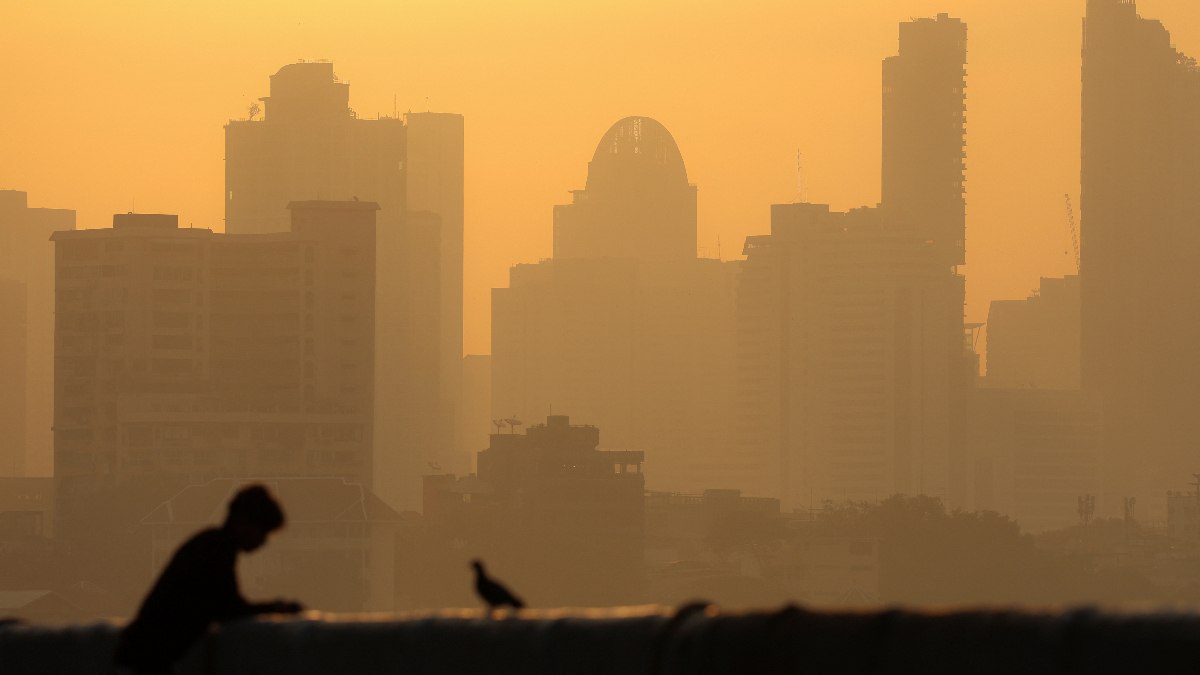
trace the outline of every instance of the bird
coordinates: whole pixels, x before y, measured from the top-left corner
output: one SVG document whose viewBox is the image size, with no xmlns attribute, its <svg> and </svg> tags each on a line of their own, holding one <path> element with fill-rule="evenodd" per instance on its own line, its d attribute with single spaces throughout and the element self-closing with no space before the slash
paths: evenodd
<svg viewBox="0 0 1200 675">
<path fill-rule="evenodd" d="M 491 610 L 495 610 L 507 606 L 517 609 L 525 608 L 525 603 L 505 586 L 489 577 L 486 572 L 483 563 L 479 560 L 473 560 L 471 564 L 475 572 L 475 589 L 480 598 L 486 602 Z"/>
</svg>

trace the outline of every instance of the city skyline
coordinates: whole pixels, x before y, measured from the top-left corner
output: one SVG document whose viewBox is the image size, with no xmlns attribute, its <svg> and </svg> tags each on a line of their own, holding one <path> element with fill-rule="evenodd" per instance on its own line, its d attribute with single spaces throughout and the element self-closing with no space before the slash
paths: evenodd
<svg viewBox="0 0 1200 675">
<path fill-rule="evenodd" d="M 539 65 L 523 78 L 546 75 L 535 110 L 529 86 L 501 88 L 515 76 L 504 70 L 486 87 L 470 86 L 474 51 L 452 58 L 447 47 L 472 38 L 502 57 L 517 49 L 486 34 L 483 15 L 461 24 L 445 47 L 415 39 L 403 51 L 362 39 L 314 34 L 321 10 L 296 8 L 296 22 L 259 49 L 247 49 L 237 68 L 224 68 L 224 55 L 199 58 L 169 47 L 153 65 L 91 60 L 71 66 L 56 79 L 62 87 L 26 86 L 28 106 L 5 112 L 12 128 L 29 128 L 40 110 L 80 130 L 60 129 L 73 147 L 71 164 L 56 163 L 39 133 L 0 134 L 0 149 L 23 160 L 0 168 L 0 183 L 78 211 L 80 227 L 101 227 L 112 213 L 132 210 L 180 213 L 182 223 L 222 230 L 220 129 L 227 120 L 245 117 L 248 106 L 265 92 L 266 75 L 304 55 L 327 56 L 352 87 L 351 106 L 365 117 L 426 109 L 454 110 L 467 116 L 466 352 L 488 351 L 488 289 L 501 286 L 510 265 L 550 256 L 550 204 L 559 203 L 585 176 L 575 158 L 593 148 L 595 130 L 631 113 L 656 117 L 676 135 L 699 193 L 699 251 L 709 256 L 734 257 L 741 237 L 769 231 L 768 204 L 796 200 L 796 150 L 802 151 L 804 193 L 842 209 L 879 200 L 877 181 L 865 179 L 878 168 L 878 60 L 895 50 L 895 22 L 946 11 L 975 26 L 968 68 L 968 219 L 973 241 L 967 252 L 968 321 L 984 321 L 990 301 L 1025 296 L 1044 277 L 1074 272 L 1060 195 L 1078 193 L 1078 61 L 1082 2 L 993 7 L 977 2 L 878 2 L 856 8 L 753 6 L 734 22 L 715 8 L 698 8 L 670 46 L 696 58 L 688 68 L 711 74 L 657 91 L 641 77 L 631 79 L 587 49 L 564 54 L 561 66 Z M 718 24 L 731 27 L 730 41 L 759 39 L 742 64 L 759 63 L 760 77 L 713 67 L 685 38 L 709 36 Z M 1200 31 L 1191 30 L 1200 11 L 1181 2 L 1142 0 L 1140 11 L 1165 22 L 1183 52 L 1199 52 Z M 555 18 L 576 18 L 562 36 L 539 22 L 528 25 L 533 40 L 563 46 L 567 33 L 618 21 L 618 5 L 611 10 L 555 9 Z M 557 74 L 579 60 L 610 95 L 600 102 Z M 640 46 L 638 29 L 623 26 L 618 34 L 632 41 L 635 57 L 658 63 L 664 74 L 683 68 L 654 47 Z M 123 158 L 123 150 L 143 152 L 152 147 L 174 149 L 155 172 Z M 75 135 L 100 124 L 114 126 L 121 144 L 102 148 Z M 720 129 L 746 128 L 739 112 L 767 99 L 751 132 L 721 137 Z M 266 18 L 246 8 L 229 15 L 242 32 L 254 32 Z M 69 105 L 101 83 L 110 91 L 104 107 Z M 439 26 L 450 17 L 441 10 L 417 4 L 413 18 Z M 6 25 L 38 28 L 47 19 L 31 8 Z M 647 25 L 672 26 L 671 16 L 662 8 L 648 8 Z M 162 10 L 139 22 L 179 21 L 176 10 Z M 784 87 L 776 73 L 799 73 L 804 85 Z M 519 119 L 533 119 L 548 133 L 524 134 Z M 521 6 L 505 22 L 530 22 L 531 6 Z M 45 62 L 44 69 L 69 65 L 69 50 Z M 864 38 L 847 47 L 834 38 L 855 32 Z M 818 18 L 828 21 L 827 34 L 813 34 Z M 17 73 L 16 88 L 41 67 Z M 1004 50 L 1018 38 L 1025 44 L 1020 54 Z M 62 27 L 82 47 L 91 39 Z M 74 78 L 107 63 L 86 82 Z M 33 49 L 22 33 L 10 43 Z M 775 11 L 778 22 L 753 21 Z M 395 30 L 414 30 L 397 17 Z M 218 30 L 202 20 L 196 30 Z M 512 171 L 514 160 L 529 171 Z"/>
<path fill-rule="evenodd" d="M 652 5 L 620 18 L 608 8 L 532 8 L 461 18 L 425 6 L 348 8 L 339 22 L 304 5 L 274 18 L 326 17 L 318 33 L 333 44 L 356 32 L 347 60 L 257 59 L 300 28 L 268 33 L 221 77 L 183 52 L 161 51 L 176 78 L 147 79 L 158 33 L 137 40 L 137 65 L 111 68 L 99 83 L 142 82 L 112 109 L 174 91 L 172 112 L 147 115 L 133 133 L 99 107 L 84 130 L 70 116 L 8 127 L 0 186 L 0 638 L 6 613 L 68 620 L 135 615 L 115 658 L 129 664 L 138 636 L 180 582 L 199 590 L 216 578 L 225 610 L 196 616 L 195 630 L 247 613 L 317 611 L 424 611 L 468 606 L 472 569 L 477 595 L 496 611 L 505 580 L 530 607 L 673 605 L 701 596 L 733 609 L 794 602 L 824 610 L 895 605 L 1112 603 L 1122 609 L 1166 599 L 1200 610 L 1200 483 L 1195 385 L 1200 372 L 1200 50 L 1152 0 L 1078 0 L 1072 39 L 1056 38 L 1060 8 L 995 8 L 981 0 L 915 1 L 893 22 L 893 0 L 837 8 L 812 1 L 798 8 L 769 2 L 728 14 L 707 5 L 687 14 Z M 518 64 L 503 49 L 465 85 L 436 64 L 453 54 L 461 66 L 494 41 L 479 34 L 469 50 L 455 51 L 463 34 L 523 19 L 533 34 L 507 36 L 549 62 L 545 40 L 589 35 L 558 62 Z M 454 21 L 442 44 L 396 41 L 402 69 L 354 58 L 394 18 Z M 93 209 L 144 189 L 148 175 L 162 188 L 98 221 Z M 217 110 L 254 72 L 253 102 L 231 116 Z M 425 76 L 457 93 L 412 111 Z M 609 57 L 563 82 L 537 79 L 600 53 Z M 189 9 L 140 9 L 145 23 L 193 17 Z M 223 163 L 223 188 L 210 191 L 203 176 L 212 153 Z M 403 78 L 385 111 L 367 112 L 384 84 Z M 287 524 L 292 526 L 239 572 L 234 564 Z M 1047 53 L 1074 44 L 1070 78 Z M 36 169 L 46 157 L 57 159 L 59 192 Z M 78 176 L 97 153 L 111 160 L 107 171 Z M 241 18 L 266 16 L 246 10 L 218 33 L 236 41 Z M 246 604 L 238 577 L 251 595 L 290 599 Z M 708 34 L 724 60 L 696 50 Z M 186 157 L 204 157 L 186 173 L 170 167 Z"/>
</svg>

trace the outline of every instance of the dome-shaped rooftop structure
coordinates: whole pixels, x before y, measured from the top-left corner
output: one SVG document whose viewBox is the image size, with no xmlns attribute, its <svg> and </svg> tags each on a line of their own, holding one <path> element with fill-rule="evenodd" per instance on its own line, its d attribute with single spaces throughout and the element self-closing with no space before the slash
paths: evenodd
<svg viewBox="0 0 1200 675">
<path fill-rule="evenodd" d="M 660 186 L 687 186 L 687 174 L 681 154 L 670 132 L 659 122 L 649 117 L 631 116 L 619 120 L 608 130 L 599 143 L 589 166 L 587 185 L 589 191 L 602 186 L 627 183 L 633 176 L 639 182 Z"/>
</svg>

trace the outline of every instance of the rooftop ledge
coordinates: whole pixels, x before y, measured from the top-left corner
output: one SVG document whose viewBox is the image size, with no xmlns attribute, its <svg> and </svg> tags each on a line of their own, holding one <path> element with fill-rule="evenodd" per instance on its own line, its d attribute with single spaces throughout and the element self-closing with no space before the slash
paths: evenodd
<svg viewBox="0 0 1200 675">
<path fill-rule="evenodd" d="M 381 674 L 537 674 L 830 673 L 1059 673 L 1196 672 L 1200 633 L 1200 614 L 1115 615 L 1086 610 L 1054 614 L 1034 614 L 1002 611 L 818 613 L 792 607 L 770 612 L 728 613 L 700 606 L 677 611 L 653 606 L 597 610 L 526 611 L 488 616 L 477 610 L 433 614 L 331 616 L 312 613 L 293 619 L 260 619 L 232 623 L 206 637 L 179 666 L 179 675 L 287 673 L 297 675 L 334 673 Z M 11 626 L 0 629 L 0 669 L 7 675 L 106 672 L 118 627 L 110 622 L 76 627 Z"/>
</svg>

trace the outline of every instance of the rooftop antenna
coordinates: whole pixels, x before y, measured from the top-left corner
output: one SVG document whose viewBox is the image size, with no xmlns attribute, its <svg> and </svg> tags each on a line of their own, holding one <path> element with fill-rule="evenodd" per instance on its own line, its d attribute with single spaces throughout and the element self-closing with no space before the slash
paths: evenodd
<svg viewBox="0 0 1200 675">
<path fill-rule="evenodd" d="M 722 260 L 721 245 L 720 236 L 718 233 L 717 237 L 718 259 L 718 260 Z"/>
<path fill-rule="evenodd" d="M 398 101 L 397 96 L 394 92 L 393 99 L 393 118 L 398 119 Z"/>
<path fill-rule="evenodd" d="M 499 434 L 501 429 L 505 425 L 505 420 L 501 419 L 495 419 L 491 422 L 496 428 L 496 433 Z"/>
<path fill-rule="evenodd" d="M 797 196 L 801 203 L 807 203 L 808 199 L 805 190 L 803 178 L 802 152 L 798 147 L 796 154 L 796 184 Z"/>
</svg>

